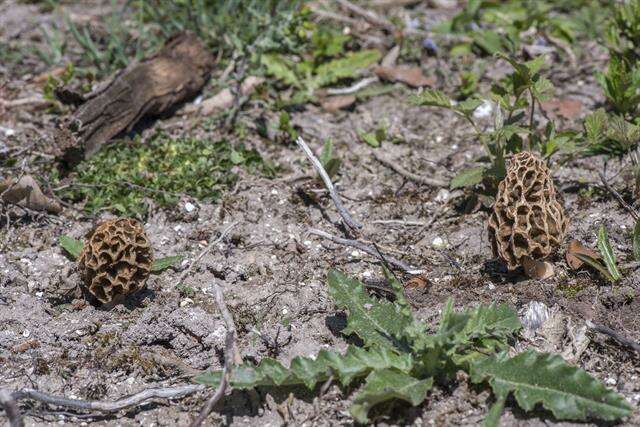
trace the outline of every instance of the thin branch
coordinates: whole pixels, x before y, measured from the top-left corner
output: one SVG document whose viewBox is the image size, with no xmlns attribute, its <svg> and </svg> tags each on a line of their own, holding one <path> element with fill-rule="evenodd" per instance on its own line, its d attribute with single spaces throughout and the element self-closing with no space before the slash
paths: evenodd
<svg viewBox="0 0 640 427">
<path fill-rule="evenodd" d="M 0 404 L 4 409 L 7 418 L 9 422 L 9 427 L 23 427 L 24 425 L 18 406 L 13 398 L 11 393 L 7 390 L 3 388 L 0 388 Z"/>
<path fill-rule="evenodd" d="M 614 189 L 609 185 L 605 176 L 602 172 L 598 172 L 602 183 L 606 190 L 610 192 L 618 201 L 623 208 L 629 212 L 636 222 L 640 219 L 640 215 L 636 211 L 636 210 L 626 203 L 620 194 Z"/>
<path fill-rule="evenodd" d="M 422 221 L 400 220 L 375 220 L 370 223 L 374 224 L 387 225 L 394 226 L 392 225 L 407 226 L 425 226 L 429 224 L 430 223 Z"/>
<path fill-rule="evenodd" d="M 199 384 L 188 384 L 173 387 L 151 388 L 115 401 L 88 401 L 76 399 L 70 399 L 53 395 L 28 388 L 17 390 L 11 394 L 14 400 L 30 399 L 53 405 L 81 410 L 108 412 L 117 412 L 124 409 L 140 405 L 151 399 L 174 399 L 184 397 L 205 390 L 206 386 Z"/>
<path fill-rule="evenodd" d="M 353 13 L 362 17 L 367 21 L 372 24 L 383 28 L 391 32 L 392 32 L 396 29 L 395 25 L 391 22 L 379 16 L 375 13 L 367 10 L 361 7 L 354 4 L 347 0 L 334 0 L 339 4 L 346 9 Z"/>
<path fill-rule="evenodd" d="M 344 206 L 339 196 L 338 195 L 332 182 L 326 171 L 320 162 L 305 142 L 301 136 L 296 139 L 296 144 L 302 149 L 307 156 L 322 179 L 340 215 L 347 226 L 353 229 L 360 229 L 364 226 L 353 219 Z"/>
<path fill-rule="evenodd" d="M 325 91 L 329 95 L 346 95 L 354 93 L 359 91 L 370 85 L 379 81 L 379 78 L 376 76 L 372 77 L 367 77 L 357 82 L 351 86 L 342 88 L 330 88 Z"/>
<path fill-rule="evenodd" d="M 437 187 L 447 187 L 450 185 L 443 180 L 437 178 L 433 178 L 415 174 L 406 170 L 397 164 L 383 157 L 374 150 L 372 150 L 375 159 L 384 165 L 388 167 L 400 175 L 408 179 L 417 183 Z"/>
<path fill-rule="evenodd" d="M 176 286 L 184 282 L 185 278 L 191 273 L 193 269 L 203 257 L 211 251 L 215 245 L 223 240 L 232 228 L 236 226 L 239 222 L 234 222 L 222 231 L 219 237 L 215 240 L 209 243 L 198 255 L 190 264 L 188 268 L 183 271 L 179 277 L 178 281 L 176 282 Z"/>
<path fill-rule="evenodd" d="M 233 367 L 234 362 L 241 361 L 238 353 L 236 349 L 236 330 L 233 318 L 226 305 L 222 291 L 218 284 L 214 280 L 213 285 L 215 294 L 216 302 L 222 316 L 227 329 L 225 343 L 225 362 L 220 383 L 215 391 L 207 401 L 197 418 L 191 423 L 191 427 L 199 427 L 206 419 L 213 409 L 215 405 L 225 393 L 229 383 Z"/>
<path fill-rule="evenodd" d="M 311 229 L 307 233 L 325 238 L 335 243 L 355 248 L 375 257 L 387 262 L 392 265 L 404 271 L 405 273 L 414 275 L 423 273 L 423 270 L 419 270 L 401 261 L 391 257 L 386 257 L 383 260 L 379 255 L 378 251 L 373 247 L 364 244 L 356 240 L 347 239 L 334 236 L 321 230 Z"/>
<path fill-rule="evenodd" d="M 620 344 L 630 348 L 636 352 L 640 354 L 640 343 L 635 342 L 623 336 L 617 332 L 610 328 L 601 324 L 594 323 L 588 320 L 586 323 L 587 327 L 591 329 L 596 332 L 606 335 L 612 338 Z"/>
</svg>

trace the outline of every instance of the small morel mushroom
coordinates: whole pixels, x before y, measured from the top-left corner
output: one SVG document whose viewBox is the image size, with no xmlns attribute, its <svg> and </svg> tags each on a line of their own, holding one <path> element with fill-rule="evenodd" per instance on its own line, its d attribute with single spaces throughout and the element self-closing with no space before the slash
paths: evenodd
<svg viewBox="0 0 640 427">
<path fill-rule="evenodd" d="M 113 219 L 102 223 L 89 233 L 78 262 L 79 268 L 85 284 L 89 292 L 102 303 L 108 303 L 118 296 L 124 296 L 130 294 L 143 287 L 150 273 L 153 260 L 152 248 L 141 223 L 133 219 Z"/>
<path fill-rule="evenodd" d="M 564 237 L 568 223 L 562 206 L 558 201 L 556 192 L 549 170 L 541 159 L 528 152 L 523 152 L 514 156 L 509 165 L 506 176 L 500 184 L 493 210 L 488 222 L 489 237 L 494 255 L 506 263 L 509 270 L 513 270 L 531 260 L 541 260 L 553 253 L 560 245 Z"/>
</svg>

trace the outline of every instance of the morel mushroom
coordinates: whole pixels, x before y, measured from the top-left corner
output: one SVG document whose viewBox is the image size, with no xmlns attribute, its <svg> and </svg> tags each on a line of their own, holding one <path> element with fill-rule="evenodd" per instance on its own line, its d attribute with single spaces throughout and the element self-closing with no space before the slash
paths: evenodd
<svg viewBox="0 0 640 427">
<path fill-rule="evenodd" d="M 112 302 L 116 297 L 130 294 L 143 287 L 150 273 L 153 260 L 152 248 L 141 223 L 133 219 L 116 219 L 101 223 L 92 231 L 88 235 L 78 262 L 79 268 L 86 287 L 91 294 L 102 303 Z"/>
<path fill-rule="evenodd" d="M 497 197 L 488 224 L 489 237 L 494 255 L 506 263 L 509 270 L 514 270 L 529 259 L 536 260 L 544 259 L 555 251 L 563 240 L 568 223 L 562 206 L 558 201 L 556 191 L 548 169 L 542 160 L 527 151 L 514 156 L 509 166 L 506 177 L 500 182 Z"/>
</svg>

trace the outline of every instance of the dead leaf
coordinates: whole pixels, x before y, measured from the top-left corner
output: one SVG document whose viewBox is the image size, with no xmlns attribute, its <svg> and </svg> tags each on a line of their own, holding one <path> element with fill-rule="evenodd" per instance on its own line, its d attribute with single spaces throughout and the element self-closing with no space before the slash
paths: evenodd
<svg viewBox="0 0 640 427">
<path fill-rule="evenodd" d="M 323 109 L 330 112 L 335 112 L 342 109 L 345 109 L 353 105 L 356 101 L 356 97 L 353 95 L 339 95 L 337 96 L 333 96 L 322 99 L 320 103 Z"/>
<path fill-rule="evenodd" d="M 571 269 L 576 270 L 580 268 L 584 264 L 582 260 L 581 260 L 573 254 L 582 254 L 594 259 L 601 259 L 600 254 L 592 249 L 585 246 L 579 241 L 573 238 L 570 242 L 567 248 L 566 254 L 565 256 L 567 263 Z"/>
<path fill-rule="evenodd" d="M 45 196 L 38 184 L 31 176 L 25 175 L 17 181 L 14 179 L 10 178 L 0 183 L 0 196 L 4 202 L 12 203 L 30 209 L 40 211 L 46 210 L 51 213 L 58 213 L 62 211 L 61 206 L 55 201 Z"/>
<path fill-rule="evenodd" d="M 400 53 L 400 47 L 399 45 L 395 45 L 385 56 L 382 60 L 381 62 L 381 66 L 384 67 L 391 67 L 395 66 L 395 65 Z"/>
<path fill-rule="evenodd" d="M 428 288 L 431 283 L 425 274 L 421 274 L 410 279 L 404 284 L 404 289 L 424 289 Z"/>
<path fill-rule="evenodd" d="M 398 66 L 394 67 L 380 66 L 375 69 L 376 75 L 382 79 L 393 82 L 402 82 L 412 87 L 433 86 L 435 83 L 435 78 L 424 76 L 420 67 Z"/>
<path fill-rule="evenodd" d="M 39 347 L 40 343 L 36 340 L 35 339 L 31 339 L 31 340 L 24 341 L 20 343 L 15 345 L 11 348 L 14 353 L 22 353 L 30 349 L 34 349 Z"/>
<path fill-rule="evenodd" d="M 569 120 L 579 117 L 582 111 L 583 104 L 579 101 L 575 99 L 563 98 L 565 99 L 553 99 L 542 103 L 542 108 L 552 120 L 554 118 L 563 117 Z"/>
<path fill-rule="evenodd" d="M 547 279 L 554 276 L 554 269 L 552 264 L 548 262 L 540 260 L 535 260 L 530 257 L 526 256 L 522 258 L 522 265 L 524 269 L 527 276 L 534 279 L 541 280 Z"/>
<path fill-rule="evenodd" d="M 232 106 L 234 102 L 234 95 L 231 89 L 227 88 L 197 105 L 190 105 L 183 109 L 182 113 L 190 114 L 191 113 L 198 112 L 203 115 L 207 116 Z M 254 91 L 256 87 L 263 83 L 265 79 L 261 77 L 253 76 L 248 76 L 243 82 L 241 86 L 241 94 L 244 96 L 248 96 Z"/>
</svg>

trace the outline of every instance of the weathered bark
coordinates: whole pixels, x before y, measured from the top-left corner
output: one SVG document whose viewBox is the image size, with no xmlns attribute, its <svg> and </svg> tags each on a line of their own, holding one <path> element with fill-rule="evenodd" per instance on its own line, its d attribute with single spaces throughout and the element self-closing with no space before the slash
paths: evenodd
<svg viewBox="0 0 640 427">
<path fill-rule="evenodd" d="M 63 122 L 56 133 L 54 152 L 66 168 L 72 167 L 95 153 L 112 138 L 122 132 L 128 132 L 144 117 L 156 116 L 169 112 L 177 104 L 196 95 L 207 81 L 213 67 L 214 60 L 212 55 L 198 38 L 190 33 L 183 33 L 169 40 L 158 53 L 137 63 L 132 63 L 101 88 L 85 97 L 86 101 L 76 110 L 74 114 Z"/>
</svg>

